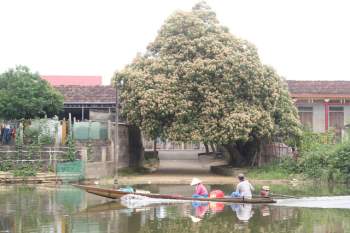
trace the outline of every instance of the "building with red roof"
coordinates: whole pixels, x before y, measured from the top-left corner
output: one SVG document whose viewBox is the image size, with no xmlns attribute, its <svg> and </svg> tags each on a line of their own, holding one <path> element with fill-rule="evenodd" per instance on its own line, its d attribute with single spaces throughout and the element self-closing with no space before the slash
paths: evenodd
<svg viewBox="0 0 350 233">
<path fill-rule="evenodd" d="M 350 81 L 304 81 L 288 80 L 287 82 L 290 93 L 298 109 L 300 120 L 302 124 L 316 132 L 324 132 L 331 128 L 336 130 L 335 131 L 338 136 L 344 135 L 343 134 L 344 127 L 350 123 Z"/>
<path fill-rule="evenodd" d="M 69 113 L 78 120 L 87 120 L 91 119 L 91 112 L 99 112 L 110 113 L 115 112 L 116 102 L 116 89 L 112 86 L 105 86 L 101 85 L 97 86 L 88 86 L 68 85 L 54 86 L 64 97 L 64 112 L 60 116 L 61 118 L 65 117 L 66 118 L 68 117 Z"/>
<path fill-rule="evenodd" d="M 311 129 L 316 132 L 324 132 L 331 128 L 335 129 L 337 134 L 341 136 L 345 126 L 350 123 L 350 81 L 306 81 L 288 80 L 287 82 L 290 93 L 298 110 L 299 116 L 302 124 L 306 127 Z M 111 86 L 103 86 L 101 76 L 43 76 L 44 79 L 49 81 L 54 86 L 62 93 L 65 99 L 65 109 L 64 118 L 69 113 L 81 120 L 89 119 L 91 112 L 101 111 L 109 113 L 115 112 L 116 101 L 116 90 Z"/>
<path fill-rule="evenodd" d="M 97 86 L 102 85 L 102 77 L 100 76 L 81 76 L 63 75 L 42 75 L 41 77 L 45 80 L 49 82 L 52 86 L 73 85 L 78 86 Z"/>
<path fill-rule="evenodd" d="M 60 115 L 61 118 L 67 118 L 69 114 L 78 120 L 86 120 L 90 119 L 90 112 L 103 112 L 110 113 L 115 111 L 115 89 L 111 86 L 102 86 L 102 76 L 62 75 L 41 75 L 42 79 L 46 80 L 60 92 L 61 92 L 64 97 L 64 111 Z"/>
</svg>

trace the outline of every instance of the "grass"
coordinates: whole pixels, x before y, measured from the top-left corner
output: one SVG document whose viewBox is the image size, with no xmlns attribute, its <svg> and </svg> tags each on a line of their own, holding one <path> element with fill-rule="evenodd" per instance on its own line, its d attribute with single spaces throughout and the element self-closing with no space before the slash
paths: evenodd
<svg viewBox="0 0 350 233">
<path fill-rule="evenodd" d="M 252 168 L 248 170 L 247 175 L 250 179 L 265 179 L 269 180 L 278 179 L 291 179 L 297 177 L 297 175 L 296 174 L 292 174 L 284 168 L 281 167 L 276 164 L 271 165 L 265 166 L 258 168 Z"/>
<path fill-rule="evenodd" d="M 149 173 L 149 169 L 141 167 L 136 169 L 132 168 L 126 168 L 118 169 L 118 175 L 121 176 L 128 176 L 141 175 Z"/>
</svg>

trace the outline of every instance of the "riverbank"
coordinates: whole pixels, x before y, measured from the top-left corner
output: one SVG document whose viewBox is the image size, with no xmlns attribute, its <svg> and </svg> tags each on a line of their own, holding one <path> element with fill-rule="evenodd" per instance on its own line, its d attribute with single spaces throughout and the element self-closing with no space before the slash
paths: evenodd
<svg viewBox="0 0 350 233">
<path fill-rule="evenodd" d="M 49 183 L 61 183 L 61 178 L 57 177 L 55 173 L 37 173 L 36 176 L 16 176 L 11 172 L 0 172 L 0 183 L 7 184 L 15 184 L 19 183 L 28 184 Z"/>
<path fill-rule="evenodd" d="M 141 175 L 121 176 L 116 179 L 112 178 L 105 178 L 98 181 L 87 181 L 85 182 L 95 184 L 97 183 L 101 185 L 118 183 L 116 184 L 121 185 L 126 185 L 149 184 L 165 184 L 188 185 L 191 181 L 194 176 L 202 180 L 204 184 L 213 185 L 211 184 L 224 185 L 236 185 L 239 181 L 233 177 L 221 176 L 212 174 L 204 175 L 191 175 L 193 174 L 185 175 L 173 175 L 147 174 L 145 175 Z M 268 185 L 275 184 L 286 184 L 294 183 L 298 182 L 294 180 L 282 179 L 249 179 L 250 182 L 254 184 Z"/>
</svg>

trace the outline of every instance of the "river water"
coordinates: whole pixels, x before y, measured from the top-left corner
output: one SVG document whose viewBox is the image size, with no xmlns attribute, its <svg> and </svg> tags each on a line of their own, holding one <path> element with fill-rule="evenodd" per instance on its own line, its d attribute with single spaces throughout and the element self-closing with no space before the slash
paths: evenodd
<svg viewBox="0 0 350 233">
<path fill-rule="evenodd" d="M 59 233 L 76 232 L 84 232 L 107 233 L 114 232 L 123 233 L 178 232 L 220 232 L 224 233 L 231 232 L 288 232 L 337 233 L 350 232 L 350 189 L 345 186 L 322 186 L 318 184 L 306 186 L 302 185 L 292 186 L 275 185 L 270 188 L 277 193 L 300 196 L 309 196 L 306 198 L 281 200 L 277 204 L 269 205 L 253 205 L 249 204 L 233 205 L 218 203 L 146 203 L 142 205 L 115 201 L 93 195 L 67 185 L 68 186 L 0 186 L 0 232 L 55 232 Z M 185 195 L 191 194 L 193 187 L 182 185 L 153 185 L 140 187 L 155 192 L 171 194 L 175 193 Z M 229 186 L 213 186 L 209 189 L 221 189 L 228 193 L 233 188 Z"/>
</svg>

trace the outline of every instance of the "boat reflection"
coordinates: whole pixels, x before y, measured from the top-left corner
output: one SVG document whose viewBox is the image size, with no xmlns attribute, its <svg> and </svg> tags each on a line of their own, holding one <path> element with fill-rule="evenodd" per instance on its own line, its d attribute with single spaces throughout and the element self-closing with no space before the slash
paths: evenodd
<svg viewBox="0 0 350 233">
<path fill-rule="evenodd" d="M 236 213 L 237 219 L 243 222 L 248 222 L 251 217 L 253 216 L 254 212 L 252 209 L 252 204 L 234 204 L 230 206 L 232 210 L 232 211 Z"/>
<path fill-rule="evenodd" d="M 207 202 L 192 202 L 192 205 L 193 211 L 190 212 L 194 212 L 194 217 L 193 215 L 189 215 L 190 219 L 191 217 L 192 222 L 196 223 L 202 220 L 209 209 L 209 203 Z"/>
<path fill-rule="evenodd" d="M 270 216 L 270 210 L 269 206 L 265 205 L 262 205 L 260 208 L 260 213 L 262 217 L 265 217 Z"/>
<path fill-rule="evenodd" d="M 78 212 L 77 214 L 85 214 L 90 213 L 90 214 L 94 213 L 98 213 L 103 212 L 117 210 L 125 209 L 127 207 L 123 206 L 120 202 L 113 201 L 109 201 L 111 202 L 106 202 L 106 203 L 89 206 L 86 208 Z"/>
</svg>

